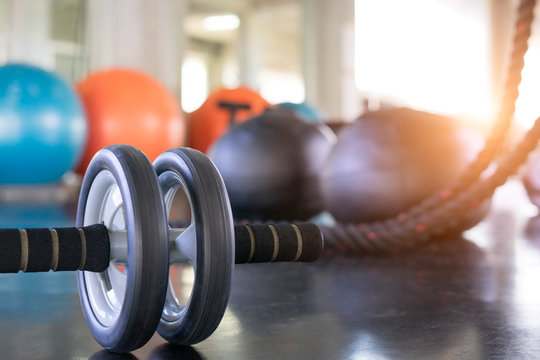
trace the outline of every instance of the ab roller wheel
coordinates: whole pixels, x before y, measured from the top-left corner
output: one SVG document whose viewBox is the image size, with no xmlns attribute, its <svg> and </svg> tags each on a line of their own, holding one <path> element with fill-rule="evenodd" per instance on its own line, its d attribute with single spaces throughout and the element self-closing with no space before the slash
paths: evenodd
<svg viewBox="0 0 540 360">
<path fill-rule="evenodd" d="M 128 352 L 143 346 L 157 330 L 162 337 L 174 344 L 187 345 L 199 342 L 210 336 L 220 323 L 228 302 L 233 267 L 235 263 L 290 261 L 313 261 L 321 254 L 323 244 L 320 229 L 311 223 L 266 225 L 234 225 L 228 198 L 222 178 L 213 164 L 205 155 L 195 150 L 182 148 L 166 151 L 152 164 L 142 152 L 128 145 L 113 145 L 99 151 L 91 161 L 83 180 L 78 206 L 77 227 L 45 229 L 0 229 L 0 273 L 14 272 L 78 271 L 78 285 L 82 308 L 90 330 L 97 342 L 107 349 L 116 352 Z M 195 274 L 188 299 L 184 301 L 177 296 L 173 277 L 169 275 L 169 266 L 186 266 Z M 183 191 L 189 210 L 189 220 L 183 224 L 169 223 L 168 218 L 175 195 Z"/>
<path fill-rule="evenodd" d="M 168 292 L 162 317 L 158 329 L 159 334 L 172 343 L 186 345 L 197 343 L 208 337 L 217 327 L 225 311 L 229 297 L 231 277 L 234 261 L 234 229 L 231 211 L 227 194 L 222 178 L 210 160 L 200 152 L 190 149 L 175 149 L 166 152 L 157 158 L 154 164 L 165 199 L 167 207 L 170 210 L 175 193 L 181 188 L 185 193 L 189 202 L 191 213 L 191 222 L 175 240 L 177 247 L 187 255 L 194 270 L 194 286 L 187 304 L 182 306 L 170 286 Z"/>
<path fill-rule="evenodd" d="M 126 235 L 117 243 L 111 240 L 111 250 L 110 265 L 104 272 L 78 272 L 79 291 L 82 307 L 90 330 L 95 338 L 104 348 L 119 352 L 131 351 L 145 344 L 154 333 L 162 310 L 167 287 L 168 271 L 168 256 L 167 225 L 164 207 L 153 166 L 142 152 L 127 146 L 113 146 L 99 151 L 89 165 L 82 186 L 78 205 L 77 226 L 82 226 L 101 223 L 114 232 Z"/>
</svg>

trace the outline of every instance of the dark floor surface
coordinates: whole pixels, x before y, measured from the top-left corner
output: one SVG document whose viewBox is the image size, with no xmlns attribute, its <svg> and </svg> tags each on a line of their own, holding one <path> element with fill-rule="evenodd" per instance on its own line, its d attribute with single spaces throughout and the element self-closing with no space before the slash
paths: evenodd
<svg viewBox="0 0 540 360">
<path fill-rule="evenodd" d="M 209 339 L 190 348 L 176 348 L 168 345 L 156 334 L 147 345 L 130 355 L 118 356 L 101 350 L 88 331 L 78 300 L 75 273 L 19 274 L 0 275 L 0 359 L 336 359 L 540 359 L 540 220 L 535 218 L 536 210 L 527 200 L 519 183 L 513 181 L 498 193 L 488 218 L 461 238 L 434 243 L 398 255 L 357 258 L 324 258 L 314 264 L 265 264 L 236 266 L 229 307 L 219 328 Z M 67 226 L 73 224 L 73 214 L 60 208 L 0 204 L 0 226 Z"/>
</svg>

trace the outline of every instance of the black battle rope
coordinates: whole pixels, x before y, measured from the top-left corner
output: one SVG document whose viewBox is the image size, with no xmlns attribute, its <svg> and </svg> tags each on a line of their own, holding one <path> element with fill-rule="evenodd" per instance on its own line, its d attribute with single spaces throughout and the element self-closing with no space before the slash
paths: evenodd
<svg viewBox="0 0 540 360">
<path fill-rule="evenodd" d="M 536 120 L 535 125 L 524 137 L 523 141 L 500 163 L 495 173 L 485 180 L 479 180 L 480 176 L 492 162 L 502 145 L 511 123 L 515 109 L 515 103 L 519 95 L 518 88 L 521 81 L 521 74 L 524 64 L 524 56 L 528 49 L 527 43 L 531 33 L 531 28 L 534 17 L 535 0 L 521 0 L 518 9 L 509 68 L 508 66 L 501 104 L 493 130 L 484 147 L 458 180 L 442 191 L 437 192 L 423 201 L 395 217 L 386 220 L 359 224 L 338 224 L 334 227 L 321 227 L 325 235 L 327 248 L 336 248 L 356 252 L 391 251 L 414 246 L 431 238 L 450 230 L 459 230 L 468 213 L 476 208 L 481 201 L 492 195 L 495 189 L 499 186 L 525 162 L 529 153 L 535 148 L 540 136 L 540 118 Z"/>
</svg>

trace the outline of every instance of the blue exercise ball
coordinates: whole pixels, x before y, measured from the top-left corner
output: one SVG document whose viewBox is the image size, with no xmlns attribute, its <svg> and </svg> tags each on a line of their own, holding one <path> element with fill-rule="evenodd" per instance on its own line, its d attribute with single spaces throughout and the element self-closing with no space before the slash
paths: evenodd
<svg viewBox="0 0 540 360">
<path fill-rule="evenodd" d="M 324 116 L 320 110 L 304 102 L 302 103 L 285 102 L 277 105 L 277 109 L 283 109 L 290 110 L 296 115 L 306 121 L 311 122 L 324 122 Z"/>
<path fill-rule="evenodd" d="M 50 72 L 36 67 L 22 64 L 8 64 L 0 67 L 0 184 L 29 184 L 50 183 L 58 181 L 65 172 L 74 167 L 82 154 L 86 139 L 87 124 L 81 104 L 75 91 L 61 78 Z"/>
</svg>

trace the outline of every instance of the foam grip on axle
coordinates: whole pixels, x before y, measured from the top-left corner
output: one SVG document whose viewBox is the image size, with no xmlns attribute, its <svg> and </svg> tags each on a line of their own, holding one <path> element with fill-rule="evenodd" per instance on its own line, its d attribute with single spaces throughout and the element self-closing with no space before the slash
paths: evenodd
<svg viewBox="0 0 540 360">
<path fill-rule="evenodd" d="M 110 245 L 107 228 L 102 225 L 92 225 L 84 228 L 84 232 L 86 247 L 85 258 L 85 262 L 82 270 L 97 272 L 104 271 L 109 266 L 110 256 Z"/>
<path fill-rule="evenodd" d="M 323 239 L 321 231 L 315 224 L 309 223 L 299 223 L 295 224 L 255 225 L 235 225 L 235 263 L 239 264 L 244 263 L 267 262 L 289 262 L 300 261 L 307 262 L 314 261 L 320 256 L 323 246 Z"/>
<path fill-rule="evenodd" d="M 55 271 L 69 271 L 78 270 L 82 262 L 82 242 L 73 239 L 79 239 L 80 233 L 78 228 L 55 228 L 58 240 L 58 259 L 56 263 L 56 268 L 51 268 Z"/>
<path fill-rule="evenodd" d="M 0 254 L 0 273 L 15 273 L 20 270 L 21 248 L 20 231 L 17 229 L 1 229 Z"/>
<path fill-rule="evenodd" d="M 24 230 L 27 240 L 27 255 L 26 257 L 27 261 L 24 270 L 26 272 L 43 272 L 48 271 L 51 267 L 53 255 L 52 235 L 50 229 L 27 229 Z"/>
<path fill-rule="evenodd" d="M 0 229 L 0 273 L 14 273 L 20 270 L 27 272 L 66 271 L 81 270 L 99 272 L 103 271 L 109 266 L 110 248 L 108 232 L 105 226 L 99 224 L 80 228 L 34 229 Z"/>
</svg>

